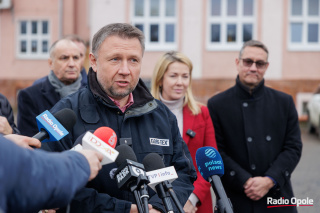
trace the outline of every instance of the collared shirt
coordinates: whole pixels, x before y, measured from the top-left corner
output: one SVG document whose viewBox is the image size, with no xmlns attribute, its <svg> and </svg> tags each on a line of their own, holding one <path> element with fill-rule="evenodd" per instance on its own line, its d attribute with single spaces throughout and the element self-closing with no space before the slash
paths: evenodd
<svg viewBox="0 0 320 213">
<path fill-rule="evenodd" d="M 122 112 L 126 112 L 124 111 L 131 106 L 131 104 L 132 106 L 134 102 L 132 92 L 131 94 L 130 92 L 129 97 L 127 104 L 122 107 L 120 107 L 120 102 L 115 100 L 109 96 L 108 96 L 115 104 Z"/>
</svg>

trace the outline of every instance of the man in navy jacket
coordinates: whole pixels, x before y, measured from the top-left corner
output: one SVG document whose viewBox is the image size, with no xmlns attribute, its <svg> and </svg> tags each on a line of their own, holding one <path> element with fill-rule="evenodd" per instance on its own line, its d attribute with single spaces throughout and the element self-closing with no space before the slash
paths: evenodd
<svg viewBox="0 0 320 213">
<path fill-rule="evenodd" d="M 101 167 L 100 163 L 103 158 L 101 154 L 90 150 L 84 150 L 80 152 L 70 151 L 57 154 L 49 153 L 42 150 L 33 150 L 19 147 L 15 144 L 26 147 L 27 145 L 39 146 L 40 142 L 36 139 L 23 136 L 13 135 L 7 135 L 11 141 L 0 135 L 0 181 L 1 185 L 0 190 L 0 212 L 35 212 L 43 209 L 54 208 L 68 204 L 76 192 L 86 184 L 88 180 L 92 179 L 97 175 L 98 171 Z"/>
<path fill-rule="evenodd" d="M 18 127 L 22 135 L 31 136 L 35 135 L 38 131 L 36 120 L 36 117 L 44 111 L 50 109 L 62 98 L 77 91 L 86 85 L 86 83 L 82 82 L 82 76 L 80 75 L 81 63 L 80 50 L 74 42 L 68 39 L 62 39 L 53 43 L 50 49 L 50 53 L 49 64 L 51 71 L 47 77 L 38 83 L 20 91 L 18 95 L 18 115 L 17 119 Z"/>
<path fill-rule="evenodd" d="M 251 40 L 244 44 L 236 61 L 238 73 L 235 86 L 212 97 L 208 102 L 208 106 L 215 130 L 217 144 L 224 162 L 225 174 L 222 179 L 226 192 L 234 207 L 234 212 L 262 213 L 267 212 L 292 213 L 298 211 L 292 206 L 277 208 L 267 208 L 272 204 L 267 199 L 291 199 L 293 195 L 290 179 L 291 174 L 300 160 L 302 147 L 298 118 L 292 97 L 288 95 L 265 86 L 263 77 L 268 67 L 268 51 L 264 44 L 258 41 Z"/>
<path fill-rule="evenodd" d="M 136 155 L 138 162 L 142 162 L 147 153 L 158 153 L 163 159 L 165 166 L 174 166 L 179 177 L 172 184 L 178 198 L 183 207 L 193 189 L 193 183 L 196 177 L 196 172 L 188 149 L 179 132 L 176 118 L 166 106 L 159 101 L 154 99 L 145 85 L 139 77 L 144 49 L 144 37 L 142 32 L 129 24 L 110 24 L 99 30 L 94 36 L 90 55 L 91 67 L 88 74 L 88 88 L 82 89 L 76 93 L 61 100 L 51 110 L 52 114 L 63 108 L 71 108 L 77 115 L 78 119 L 71 133 L 60 142 L 47 143 L 43 148 L 55 151 L 60 151 L 72 148 L 73 142 L 82 134 L 87 131 L 96 129 L 102 126 L 108 126 L 116 132 L 118 139 L 117 145 L 127 142 L 132 148 Z M 131 192 L 119 190 L 111 174 L 118 167 L 114 164 L 105 165 L 97 177 L 87 185 L 89 187 L 76 194 L 71 204 L 70 212 L 121 212 L 126 213 L 137 212 L 134 197 Z M 149 202 L 152 206 L 149 212 L 165 212 L 161 199 L 149 187 Z"/>
</svg>

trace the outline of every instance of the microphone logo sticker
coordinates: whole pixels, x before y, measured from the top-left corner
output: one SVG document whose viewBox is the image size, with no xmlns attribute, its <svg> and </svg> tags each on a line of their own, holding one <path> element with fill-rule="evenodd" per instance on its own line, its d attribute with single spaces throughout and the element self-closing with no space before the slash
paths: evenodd
<svg viewBox="0 0 320 213">
<path fill-rule="evenodd" d="M 206 149 L 205 151 L 205 155 L 210 158 L 215 158 L 216 156 L 216 152 L 212 149 Z"/>
<path fill-rule="evenodd" d="M 113 147 L 114 147 L 114 145 L 116 142 L 117 137 L 115 132 L 113 132 L 112 136 L 109 138 L 108 143 L 109 144 Z"/>
</svg>

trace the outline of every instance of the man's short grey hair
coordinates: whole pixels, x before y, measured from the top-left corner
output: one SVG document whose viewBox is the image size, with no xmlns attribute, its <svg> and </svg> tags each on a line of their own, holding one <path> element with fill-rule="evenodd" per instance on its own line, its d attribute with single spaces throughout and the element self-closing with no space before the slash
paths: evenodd
<svg viewBox="0 0 320 213">
<path fill-rule="evenodd" d="M 268 57 L 268 53 L 269 55 L 267 47 L 261 42 L 256 40 L 250 40 L 246 42 L 245 42 L 242 47 L 239 54 L 239 58 L 241 58 L 244 50 L 247 47 L 257 47 L 263 49 L 267 54 L 267 59 Z"/>
<path fill-rule="evenodd" d="M 144 45 L 145 39 L 142 31 L 135 27 L 129 24 L 125 23 L 114 23 L 105 26 L 98 31 L 94 36 L 92 42 L 92 52 L 97 59 L 98 55 L 97 54 L 99 50 L 101 45 L 106 38 L 112 36 L 117 36 L 121 38 L 128 39 L 137 38 L 139 41 L 141 45 L 142 51 L 143 54 L 145 49 L 145 43 Z"/>
<path fill-rule="evenodd" d="M 51 45 L 51 46 L 49 50 L 49 54 L 50 58 L 53 58 L 54 56 L 54 52 L 57 44 L 62 41 L 67 42 L 74 43 L 72 40 L 64 38 L 61 39 L 57 40 Z"/>
</svg>

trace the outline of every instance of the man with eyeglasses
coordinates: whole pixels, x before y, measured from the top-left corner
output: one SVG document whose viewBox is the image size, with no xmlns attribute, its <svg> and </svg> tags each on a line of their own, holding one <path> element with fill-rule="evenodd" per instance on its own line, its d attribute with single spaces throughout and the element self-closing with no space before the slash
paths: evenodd
<svg viewBox="0 0 320 213">
<path fill-rule="evenodd" d="M 290 203 L 293 195 L 290 179 L 291 174 L 301 158 L 302 145 L 297 113 L 292 97 L 288 95 L 265 86 L 264 75 L 269 65 L 267 47 L 259 41 L 252 40 L 245 43 L 240 52 L 239 57 L 235 60 L 238 73 L 235 86 L 208 99 L 208 106 L 215 130 L 217 144 L 224 162 L 225 173 L 221 180 L 233 206 L 234 212 L 259 213 L 270 212 L 292 213 L 297 211 L 295 206 L 272 208 L 274 203 L 269 200 L 289 199 Z"/>
</svg>

